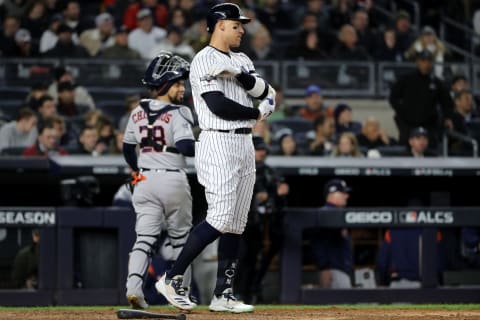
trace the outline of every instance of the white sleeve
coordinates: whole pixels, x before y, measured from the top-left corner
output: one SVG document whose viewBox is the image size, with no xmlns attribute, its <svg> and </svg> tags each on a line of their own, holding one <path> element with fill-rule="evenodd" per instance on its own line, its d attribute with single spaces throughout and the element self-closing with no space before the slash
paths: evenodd
<svg viewBox="0 0 480 320">
<path fill-rule="evenodd" d="M 132 111 L 128 119 L 128 121 L 124 134 L 123 142 L 125 143 L 132 144 L 137 144 L 138 142 L 135 135 L 136 126 L 132 118 L 134 114 L 134 113 L 139 111 L 138 107 L 133 110 Z"/>
</svg>

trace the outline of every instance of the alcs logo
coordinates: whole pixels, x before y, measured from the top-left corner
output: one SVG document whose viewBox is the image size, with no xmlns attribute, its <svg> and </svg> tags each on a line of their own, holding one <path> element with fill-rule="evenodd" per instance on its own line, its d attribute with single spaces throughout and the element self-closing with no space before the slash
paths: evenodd
<svg viewBox="0 0 480 320">
<path fill-rule="evenodd" d="M 399 221 L 403 223 L 419 223 L 419 224 L 423 223 L 430 224 L 428 223 L 437 224 L 452 224 L 454 221 L 454 216 L 452 211 L 433 211 L 424 210 L 420 211 L 407 211 L 399 213 Z"/>
</svg>

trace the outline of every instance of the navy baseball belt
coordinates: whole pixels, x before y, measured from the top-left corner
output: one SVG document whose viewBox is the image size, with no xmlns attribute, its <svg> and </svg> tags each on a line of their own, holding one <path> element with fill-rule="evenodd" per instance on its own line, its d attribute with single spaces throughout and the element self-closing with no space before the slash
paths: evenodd
<svg viewBox="0 0 480 320">
<path fill-rule="evenodd" d="M 161 168 L 155 169 L 145 168 L 141 168 L 140 171 L 144 172 L 148 171 L 163 172 L 180 172 L 180 169 L 169 169 Z"/>
<path fill-rule="evenodd" d="M 211 131 L 215 131 L 225 133 L 245 134 L 248 134 L 252 133 L 252 129 L 250 128 L 236 128 L 238 129 L 226 130 L 218 129 L 214 129 Z"/>
</svg>

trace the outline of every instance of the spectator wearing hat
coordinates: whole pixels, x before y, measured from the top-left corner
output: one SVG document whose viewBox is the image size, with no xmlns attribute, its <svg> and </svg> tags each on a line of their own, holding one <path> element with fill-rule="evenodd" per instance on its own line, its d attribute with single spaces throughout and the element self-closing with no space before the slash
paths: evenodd
<svg viewBox="0 0 480 320">
<path fill-rule="evenodd" d="M 89 57 L 89 55 L 85 48 L 81 46 L 74 43 L 73 38 L 73 31 L 68 25 L 63 23 L 58 27 L 57 32 L 58 39 L 56 44 L 52 49 L 48 50 L 44 53 L 44 57 L 50 57 L 73 58 L 84 58 Z"/>
<path fill-rule="evenodd" d="M 408 147 L 405 156 L 408 156 L 418 158 L 429 157 L 433 157 L 437 156 L 437 153 L 429 148 L 429 134 L 427 130 L 423 127 L 419 127 L 412 129 L 411 134 L 410 132 L 408 143 Z"/>
<path fill-rule="evenodd" d="M 340 229 L 328 228 L 320 228 L 309 231 L 310 247 L 312 251 L 315 264 L 320 272 L 319 277 L 321 288 L 342 289 L 351 288 L 351 275 L 353 271 L 353 265 L 352 244 L 349 230 L 345 228 Z M 330 179 L 324 186 L 324 193 L 325 205 L 320 209 L 327 210 L 334 210 L 338 208 L 346 208 L 350 194 L 352 190 L 343 179 Z"/>
<path fill-rule="evenodd" d="M 194 49 L 184 40 L 183 36 L 184 30 L 180 27 L 174 25 L 170 25 L 167 29 L 167 34 L 166 38 L 152 48 L 149 54 L 149 59 L 152 59 L 156 57 L 160 51 L 168 51 L 173 53 L 182 57 L 188 61 L 192 60 L 195 53 Z"/>
<path fill-rule="evenodd" d="M 138 11 L 136 16 L 137 18 L 138 27 L 131 31 L 128 36 L 128 44 L 130 48 L 135 50 L 139 52 L 143 59 L 150 59 L 150 54 L 153 48 L 161 42 L 166 37 L 167 33 L 165 29 L 158 27 L 153 24 L 153 18 L 150 9 L 145 8 Z"/>
<path fill-rule="evenodd" d="M 15 34 L 15 41 L 17 49 L 15 57 L 24 58 L 28 58 L 37 57 L 39 54 L 38 49 L 36 45 L 32 43 L 32 38 L 30 33 L 27 29 L 21 28 Z"/>
<path fill-rule="evenodd" d="M 63 16 L 59 13 L 52 15 L 49 21 L 48 28 L 44 30 L 40 38 L 39 46 L 39 50 L 42 54 L 49 50 L 53 48 L 57 42 L 58 38 L 57 32 L 59 27 L 63 21 Z M 76 39 L 74 34 L 73 39 L 73 43 L 78 43 L 78 36 Z"/>
<path fill-rule="evenodd" d="M 450 92 L 443 80 L 432 74 L 433 62 L 433 53 L 428 50 L 424 50 L 416 54 L 416 69 L 406 74 L 393 83 L 390 93 L 389 101 L 395 113 L 394 118 L 396 124 L 399 132 L 399 143 L 403 145 L 408 145 L 410 133 L 414 128 L 423 127 L 428 131 L 431 149 L 437 149 L 439 138 L 445 128 L 452 128 L 451 118 L 454 107 Z"/>
<path fill-rule="evenodd" d="M 234 285 L 238 293 L 246 303 L 251 303 L 261 297 L 261 283 L 273 258 L 278 254 L 283 242 L 283 209 L 286 204 L 286 198 L 289 192 L 289 186 L 283 177 L 265 162 L 268 156 L 269 148 L 261 137 L 254 136 L 253 141 L 255 152 L 256 177 L 251 204 L 246 227 L 242 236 L 237 277 Z"/>
<path fill-rule="evenodd" d="M 411 25 L 411 19 L 410 15 L 407 11 L 403 10 L 399 10 L 395 16 L 394 25 L 395 32 L 396 38 L 398 45 L 399 51 L 403 52 L 407 51 L 415 40 L 416 38 L 416 34 L 413 29 Z"/>
<path fill-rule="evenodd" d="M 58 83 L 58 100 L 57 107 L 59 114 L 66 117 L 70 117 L 83 115 L 90 109 L 87 105 L 77 104 L 74 99 L 74 91 L 75 87 L 73 83 L 69 81 L 63 81 Z"/>
<path fill-rule="evenodd" d="M 352 116 L 352 109 L 347 103 L 341 103 L 336 106 L 334 113 L 335 131 L 338 136 L 344 132 L 351 132 L 356 135 L 360 133 L 362 128 L 361 123 L 357 121 L 353 121 Z"/>
<path fill-rule="evenodd" d="M 141 55 L 137 50 L 131 49 L 128 45 L 128 32 L 126 26 L 122 25 L 117 29 L 114 37 L 115 41 L 113 45 L 104 49 L 100 53 L 100 58 L 119 59 L 141 59 Z"/>
<path fill-rule="evenodd" d="M 89 107 L 89 109 L 95 109 L 95 103 L 91 95 L 85 87 L 77 84 L 74 77 L 73 72 L 71 69 L 63 65 L 59 65 L 53 69 L 53 73 L 54 81 L 49 85 L 48 90 L 48 94 L 53 97 L 55 102 L 58 103 L 58 83 L 68 81 L 72 83 L 74 87 L 74 99 L 75 103 L 81 105 L 85 105 Z"/>
<path fill-rule="evenodd" d="M 304 99 L 305 104 L 301 107 L 297 107 L 299 116 L 307 120 L 314 120 L 322 116 L 329 116 L 333 115 L 333 110 L 325 105 L 320 86 L 312 84 L 308 86 L 305 90 Z"/>
<path fill-rule="evenodd" d="M 444 78 L 443 71 L 443 64 L 448 54 L 448 51 L 444 43 L 438 38 L 434 29 L 429 26 L 425 26 L 422 30 L 420 35 L 405 53 L 406 57 L 411 60 L 415 59 L 415 55 L 425 50 L 427 50 L 431 52 L 433 56 L 433 62 L 435 63 L 434 72 L 438 78 L 442 79 Z"/>
<path fill-rule="evenodd" d="M 115 30 L 114 27 L 114 17 L 109 13 L 105 12 L 100 14 L 95 17 L 95 23 L 96 27 L 94 28 L 83 31 L 80 35 L 80 45 L 87 49 L 89 55 L 93 57 L 98 55 L 102 51 L 109 47 L 113 46 L 115 42 L 114 37 Z"/>
<path fill-rule="evenodd" d="M 168 7 L 163 3 L 158 3 L 161 1 L 155 0 L 142 0 L 140 1 L 136 1 L 129 5 L 126 9 L 123 16 L 123 23 L 126 27 L 129 32 L 140 26 L 139 25 L 138 21 L 138 12 L 144 9 L 148 9 L 151 13 L 150 14 L 153 18 L 153 24 L 164 29 L 167 25 L 168 21 Z"/>
</svg>

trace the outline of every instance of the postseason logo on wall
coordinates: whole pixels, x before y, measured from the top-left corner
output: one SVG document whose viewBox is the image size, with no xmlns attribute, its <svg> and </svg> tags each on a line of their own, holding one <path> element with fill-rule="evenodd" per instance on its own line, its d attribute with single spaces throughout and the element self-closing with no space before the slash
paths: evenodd
<svg viewBox="0 0 480 320">
<path fill-rule="evenodd" d="M 0 226 L 29 225 L 47 226 L 56 224 L 56 216 L 54 208 L 0 208 Z"/>
</svg>

